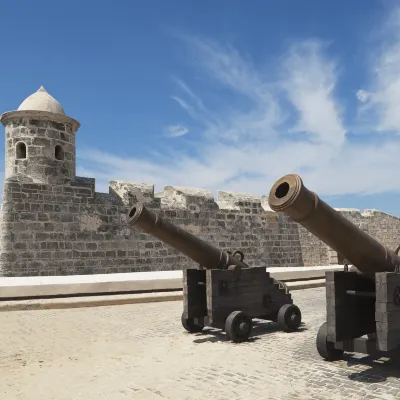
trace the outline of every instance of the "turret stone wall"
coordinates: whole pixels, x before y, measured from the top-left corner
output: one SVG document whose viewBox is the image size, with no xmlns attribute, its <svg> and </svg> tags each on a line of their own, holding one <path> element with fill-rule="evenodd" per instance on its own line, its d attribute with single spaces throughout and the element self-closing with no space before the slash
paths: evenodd
<svg viewBox="0 0 400 400">
<path fill-rule="evenodd" d="M 73 126 L 65 121 L 59 122 L 44 119 L 38 120 L 30 118 L 29 113 L 25 112 L 9 118 L 5 127 L 6 143 L 6 155 L 5 159 L 6 169 L 6 178 L 15 175 L 19 175 L 21 180 L 55 184 L 70 180 L 75 178 L 75 138 Z M 22 145 L 25 152 L 25 157 L 17 157 L 18 151 Z M 59 159 L 55 159 L 56 148 L 60 149 Z"/>
</svg>

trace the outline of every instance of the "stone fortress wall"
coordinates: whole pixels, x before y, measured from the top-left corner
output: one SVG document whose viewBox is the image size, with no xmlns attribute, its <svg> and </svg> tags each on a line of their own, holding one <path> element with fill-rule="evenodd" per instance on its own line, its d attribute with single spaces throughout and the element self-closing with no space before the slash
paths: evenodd
<svg viewBox="0 0 400 400">
<path fill-rule="evenodd" d="M 95 193 L 95 179 L 75 177 L 75 135 L 80 123 L 65 115 L 60 104 L 42 88 L 22 103 L 18 110 L 3 114 L 0 118 L 6 133 L 6 169 L 0 227 L 0 276 L 60 275 L 173 270 L 196 266 L 190 260 L 152 237 L 126 226 L 127 212 L 136 201 L 143 201 L 147 207 L 201 238 L 210 242 L 224 250 L 240 250 L 245 253 L 245 261 L 253 266 L 290 267 L 337 264 L 343 262 L 334 251 L 289 218 L 269 210 L 266 197 L 259 198 L 248 194 L 219 191 L 216 201 L 209 190 L 167 186 L 162 193 L 154 194 L 153 184 L 116 181 L 110 181 L 109 193 Z M 369 210 L 361 214 L 359 210 L 343 210 L 339 211 L 372 236 L 394 250 L 398 244 L 399 218 L 377 211 Z"/>
</svg>

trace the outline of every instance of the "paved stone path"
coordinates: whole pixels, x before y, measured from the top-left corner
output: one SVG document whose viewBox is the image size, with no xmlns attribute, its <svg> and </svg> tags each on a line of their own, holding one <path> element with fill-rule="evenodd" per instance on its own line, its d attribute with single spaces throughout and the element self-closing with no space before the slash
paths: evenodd
<svg viewBox="0 0 400 400">
<path fill-rule="evenodd" d="M 273 323 L 263 322 L 255 328 L 253 339 L 248 343 L 236 344 L 226 341 L 223 334 L 216 330 L 194 335 L 187 334 L 180 325 L 181 301 L 80 309 L 9 312 L 0 313 L 0 400 L 70 400 L 169 399 L 178 400 L 210 398 L 214 400 L 253 399 L 400 399 L 400 365 L 383 359 L 376 361 L 360 356 L 332 363 L 323 362 L 315 350 L 315 335 L 325 316 L 325 290 L 320 288 L 293 292 L 293 298 L 303 313 L 304 328 L 301 332 L 287 333 L 276 331 Z"/>
</svg>

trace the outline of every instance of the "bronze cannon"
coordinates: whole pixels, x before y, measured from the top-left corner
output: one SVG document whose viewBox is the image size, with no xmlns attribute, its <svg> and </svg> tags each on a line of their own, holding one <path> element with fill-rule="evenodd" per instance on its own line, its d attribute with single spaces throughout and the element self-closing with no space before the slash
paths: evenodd
<svg viewBox="0 0 400 400">
<path fill-rule="evenodd" d="M 235 342 L 241 342 L 247 340 L 252 333 L 252 318 L 271 320 L 277 323 L 285 331 L 292 331 L 297 330 L 301 323 L 301 313 L 298 307 L 294 305 L 288 289 L 283 283 L 271 278 L 265 267 L 252 267 L 244 262 L 244 254 L 239 251 L 231 252 L 222 250 L 186 231 L 147 209 L 142 203 L 137 203 L 128 213 L 128 225 L 139 229 L 147 234 L 151 235 L 199 264 L 197 268 L 183 268 L 183 310 L 181 321 L 184 328 L 190 333 L 201 332 L 206 325 L 225 330 L 228 338 Z"/>
<path fill-rule="evenodd" d="M 346 259 L 351 268 L 345 264 L 343 271 L 326 271 L 327 321 L 320 327 L 317 337 L 317 350 L 324 359 L 332 360 L 340 358 L 344 351 L 348 351 L 369 354 L 392 351 L 400 346 L 400 309 L 400 276 L 399 271 L 400 259 L 396 251 L 392 251 L 362 230 L 322 200 L 316 194 L 305 187 L 299 175 L 289 174 L 279 179 L 271 188 L 268 199 L 270 207 L 274 211 L 285 214 L 298 223 Z"/>
</svg>

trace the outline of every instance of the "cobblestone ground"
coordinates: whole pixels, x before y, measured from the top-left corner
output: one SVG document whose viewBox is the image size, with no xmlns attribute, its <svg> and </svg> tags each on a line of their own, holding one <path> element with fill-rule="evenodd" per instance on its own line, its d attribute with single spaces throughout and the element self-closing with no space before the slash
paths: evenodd
<svg viewBox="0 0 400 400">
<path fill-rule="evenodd" d="M 187 334 L 180 325 L 181 301 L 94 308 L 63 310 L 33 311 L 0 313 L 0 400 L 24 400 L 161 399 L 183 400 L 207 398 L 219 400 L 230 399 L 387 399 L 400 398 L 400 365 L 386 359 L 374 360 L 365 357 L 350 355 L 343 360 L 332 363 L 324 362 L 317 353 L 315 347 L 316 332 L 325 318 L 325 290 L 321 288 L 292 292 L 295 303 L 302 309 L 304 325 L 301 332 L 285 333 L 276 330 L 274 323 L 264 322 L 255 327 L 252 341 L 240 344 L 234 344 L 225 340 L 224 334 L 214 330 L 194 335 Z"/>
</svg>

